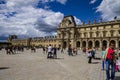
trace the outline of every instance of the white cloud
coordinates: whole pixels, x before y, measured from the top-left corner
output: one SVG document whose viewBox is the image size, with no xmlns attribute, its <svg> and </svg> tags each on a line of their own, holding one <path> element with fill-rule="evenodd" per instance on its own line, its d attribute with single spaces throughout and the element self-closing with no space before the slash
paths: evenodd
<svg viewBox="0 0 120 80">
<path fill-rule="evenodd" d="M 42 4 L 43 3 L 54 2 L 54 1 L 58 2 L 62 4 L 64 4 L 68 1 L 66 0 L 40 0 Z"/>
<path fill-rule="evenodd" d="M 64 4 L 68 1 L 66 0 L 55 0 L 58 2 L 62 4 Z"/>
<path fill-rule="evenodd" d="M 0 36 L 8 36 L 10 34 L 14 34 L 19 35 L 32 37 L 34 36 L 38 36 L 55 35 L 56 33 L 56 28 L 57 28 L 59 23 L 60 23 L 64 16 L 64 14 L 60 12 L 55 12 L 49 9 L 37 8 L 36 7 L 36 6 L 39 2 L 39 0 L 25 0 L 27 1 L 21 0 L 6 0 L 6 3 L 4 4 L 0 4 Z M 80 20 L 75 17 L 76 22 L 79 23 L 80 23 Z M 49 1 L 53 1 L 51 0 L 45 0 L 46 2 Z"/>
<path fill-rule="evenodd" d="M 90 3 L 90 4 L 94 4 L 97 0 L 91 0 Z"/>
<path fill-rule="evenodd" d="M 62 19 L 64 15 L 63 13 L 59 12 L 55 12 L 51 10 L 41 9 L 43 8 L 38 8 L 34 7 L 38 4 L 38 0 L 31 0 L 27 1 L 21 0 L 7 0 L 6 4 L 2 4 L 2 6 L 0 5 L 1 10 L 0 11 L 0 36 L 5 36 L 9 34 L 23 35 L 30 36 L 42 36 L 49 35 L 50 32 L 54 34 L 55 30 L 54 30 L 58 25 Z M 10 15 L 13 14 L 12 16 Z M 43 22 L 45 23 L 40 23 Z M 39 26 L 39 30 L 38 28 Z M 23 3 L 24 2 L 26 3 Z M 41 22 L 38 22 L 39 21 Z M 51 30 L 48 30 L 49 29 Z"/>
<path fill-rule="evenodd" d="M 120 20 L 120 0 L 102 0 L 102 1 L 98 7 L 97 6 L 97 11 L 95 12 L 100 12 L 101 13 L 101 17 L 106 20 L 113 20 L 113 19 L 116 15 Z"/>
</svg>

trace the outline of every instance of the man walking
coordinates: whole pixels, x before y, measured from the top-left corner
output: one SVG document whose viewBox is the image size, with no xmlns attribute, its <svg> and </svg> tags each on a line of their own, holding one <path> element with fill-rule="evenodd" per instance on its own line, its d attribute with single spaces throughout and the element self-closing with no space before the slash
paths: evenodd
<svg viewBox="0 0 120 80">
<path fill-rule="evenodd" d="M 111 80 L 109 79 L 114 80 L 115 76 L 115 60 L 114 62 L 115 58 L 115 54 L 116 54 L 114 50 L 115 44 L 111 42 L 109 45 L 109 46 L 105 51 L 104 56 L 103 56 L 106 62 L 106 73 L 107 79 L 105 80 Z M 110 73 L 110 65 L 111 67 L 111 76 Z"/>
</svg>

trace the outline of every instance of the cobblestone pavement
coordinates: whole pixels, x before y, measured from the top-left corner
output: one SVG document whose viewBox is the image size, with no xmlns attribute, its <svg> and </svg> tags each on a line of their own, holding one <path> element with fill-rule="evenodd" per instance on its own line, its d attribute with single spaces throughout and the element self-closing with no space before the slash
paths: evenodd
<svg viewBox="0 0 120 80">
<path fill-rule="evenodd" d="M 63 54 L 62 55 L 59 51 L 58 54 L 58 59 L 48 59 L 46 58 L 47 54 L 43 54 L 42 51 L 43 50 L 38 49 L 36 53 L 31 53 L 30 49 L 22 53 L 21 51 L 20 54 L 10 55 L 6 55 L 4 50 L 0 51 L 0 80 L 105 80 L 106 78 L 105 71 L 102 71 L 101 68 L 101 60 L 97 60 L 97 59 L 92 61 L 92 64 L 88 64 L 87 62 L 88 60 L 86 55 L 83 55 L 79 50 L 79 54 L 76 56 L 68 56 L 67 53 Z M 120 72 L 116 72 L 116 80 L 120 80 Z M 100 57 L 100 53 L 98 51 L 96 57 Z"/>
</svg>

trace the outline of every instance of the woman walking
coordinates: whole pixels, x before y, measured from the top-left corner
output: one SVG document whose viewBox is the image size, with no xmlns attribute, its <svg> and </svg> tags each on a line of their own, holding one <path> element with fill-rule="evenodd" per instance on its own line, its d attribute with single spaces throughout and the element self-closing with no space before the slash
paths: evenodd
<svg viewBox="0 0 120 80">
<path fill-rule="evenodd" d="M 104 70 L 105 61 L 104 58 L 105 49 L 107 48 L 103 47 L 102 50 L 101 55 L 102 53 L 102 70 Z"/>
<path fill-rule="evenodd" d="M 92 63 L 92 52 L 93 52 L 92 48 L 88 48 L 88 63 Z"/>
</svg>

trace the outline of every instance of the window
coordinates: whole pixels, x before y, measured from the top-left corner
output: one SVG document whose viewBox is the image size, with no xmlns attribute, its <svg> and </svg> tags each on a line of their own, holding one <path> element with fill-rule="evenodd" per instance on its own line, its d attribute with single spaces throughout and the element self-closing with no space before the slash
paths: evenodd
<svg viewBox="0 0 120 80">
<path fill-rule="evenodd" d="M 99 32 L 96 32 L 96 37 L 99 37 Z"/>
<path fill-rule="evenodd" d="M 113 31 L 111 31 L 111 38 L 113 35 Z"/>
<path fill-rule="evenodd" d="M 86 33 L 84 33 L 84 37 L 86 37 Z"/>
<path fill-rule="evenodd" d="M 118 36 L 120 36 L 120 30 L 118 30 Z"/>
<path fill-rule="evenodd" d="M 92 32 L 90 32 L 90 39 L 92 36 Z"/>
<path fill-rule="evenodd" d="M 107 36 L 104 34 L 107 32 L 103 31 L 103 37 Z"/>
</svg>

